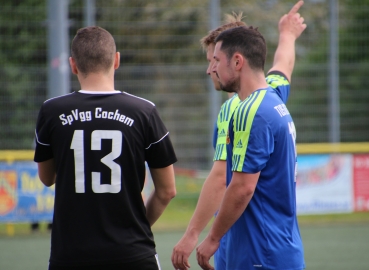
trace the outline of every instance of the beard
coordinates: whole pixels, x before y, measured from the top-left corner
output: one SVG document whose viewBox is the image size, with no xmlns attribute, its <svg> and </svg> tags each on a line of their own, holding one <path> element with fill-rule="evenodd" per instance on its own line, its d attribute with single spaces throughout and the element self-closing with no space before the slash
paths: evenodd
<svg viewBox="0 0 369 270">
<path fill-rule="evenodd" d="M 228 93 L 238 93 L 238 92 L 240 88 L 240 78 L 234 78 L 230 80 L 225 84 L 222 84 L 219 80 L 219 84 L 221 89 L 222 90 Z"/>
</svg>

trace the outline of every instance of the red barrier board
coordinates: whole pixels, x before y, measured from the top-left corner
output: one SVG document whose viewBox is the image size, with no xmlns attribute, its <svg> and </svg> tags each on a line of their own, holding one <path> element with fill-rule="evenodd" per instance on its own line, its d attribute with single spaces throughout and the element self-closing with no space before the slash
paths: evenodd
<svg viewBox="0 0 369 270">
<path fill-rule="evenodd" d="M 369 154 L 354 154 L 353 173 L 353 180 L 354 202 L 354 207 L 355 211 L 369 211 Z"/>
</svg>

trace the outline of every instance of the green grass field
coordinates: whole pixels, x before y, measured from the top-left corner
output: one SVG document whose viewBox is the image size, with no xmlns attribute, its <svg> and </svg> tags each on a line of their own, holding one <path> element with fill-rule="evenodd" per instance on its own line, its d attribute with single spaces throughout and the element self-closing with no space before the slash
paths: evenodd
<svg viewBox="0 0 369 270">
<path fill-rule="evenodd" d="M 365 270 L 369 269 L 369 259 L 368 255 L 369 249 L 369 223 L 363 224 L 348 224 L 333 224 L 301 226 L 301 232 L 304 243 L 306 268 L 312 270 Z M 182 232 L 161 232 L 156 233 L 157 249 L 163 269 L 173 269 L 170 260 L 173 245 L 182 237 Z M 201 269 L 197 264 L 194 252 L 190 257 L 192 269 Z"/>
<path fill-rule="evenodd" d="M 304 244 L 305 253 L 306 269 L 313 270 L 369 270 L 369 211 L 363 213 L 299 216 L 300 228 Z M 29 224 L 0 224 L 0 270 L 38 270 L 47 269 L 50 246 L 50 234 L 46 228 L 46 224 L 42 222 L 40 232 L 31 233 Z M 162 216 L 153 227 L 154 234 L 160 261 L 163 270 L 173 269 L 170 259 L 173 247 L 182 236 L 185 229 L 195 208 L 202 181 L 191 179 L 177 178 L 177 189 L 178 195 L 172 201 Z M 191 270 L 200 268 L 196 262 L 196 257 L 194 253 L 190 256 Z M 206 232 L 201 235 L 202 240 L 205 236 Z"/>
<path fill-rule="evenodd" d="M 354 214 L 348 214 L 321 216 L 307 216 L 301 217 L 300 227 L 305 249 L 305 258 L 307 269 L 316 270 L 369 270 L 369 213 L 356 213 Z M 37 233 L 30 233 L 29 224 L 18 224 L 14 225 L 15 233 L 13 236 L 7 236 L 7 226 L 3 224 L 0 227 L 0 270 L 36 270 L 47 269 L 48 260 L 50 245 L 50 235 L 46 229 L 46 224 L 41 224 L 41 230 Z M 153 228 L 158 252 L 161 264 L 163 270 L 173 269 L 170 259 L 173 246 L 181 238 L 192 211 L 181 211 L 182 216 L 178 222 L 167 222 L 170 218 L 171 209 L 163 217 Z M 191 269 L 200 269 L 196 262 L 194 253 L 190 256 Z M 201 239 L 206 235 L 203 232 Z"/>
</svg>

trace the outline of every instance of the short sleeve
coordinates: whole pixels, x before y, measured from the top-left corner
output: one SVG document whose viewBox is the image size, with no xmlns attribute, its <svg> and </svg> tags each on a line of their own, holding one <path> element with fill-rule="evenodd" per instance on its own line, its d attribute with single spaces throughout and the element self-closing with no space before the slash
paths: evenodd
<svg viewBox="0 0 369 270">
<path fill-rule="evenodd" d="M 272 71 L 267 75 L 266 80 L 269 86 L 273 88 L 284 103 L 287 103 L 290 92 L 290 84 L 289 82 L 283 73 L 276 71 Z"/>
<path fill-rule="evenodd" d="M 37 162 L 42 162 L 50 159 L 53 158 L 53 154 L 51 144 L 50 134 L 49 129 L 45 116 L 43 112 L 43 106 L 42 106 L 39 112 L 39 113 L 36 125 L 35 134 L 35 150 L 34 161 Z"/>
<path fill-rule="evenodd" d="M 147 139 L 146 137 L 147 144 L 145 152 L 145 158 L 149 167 L 152 168 L 162 168 L 171 165 L 177 161 L 177 159 L 170 139 L 169 134 L 157 111 L 154 106 L 151 114 L 148 125 L 149 125 L 148 130 Z"/>
</svg>

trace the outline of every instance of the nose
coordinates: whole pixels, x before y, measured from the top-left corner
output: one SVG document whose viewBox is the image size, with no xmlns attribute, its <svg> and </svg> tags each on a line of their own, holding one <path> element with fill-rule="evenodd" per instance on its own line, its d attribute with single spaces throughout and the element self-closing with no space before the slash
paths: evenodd
<svg viewBox="0 0 369 270">
<path fill-rule="evenodd" d="M 212 62 L 209 62 L 209 64 L 206 71 L 207 75 L 211 75 L 212 69 Z"/>
<path fill-rule="evenodd" d="M 212 72 L 216 73 L 216 61 L 214 61 L 214 62 L 211 66 L 211 72 Z"/>
</svg>

